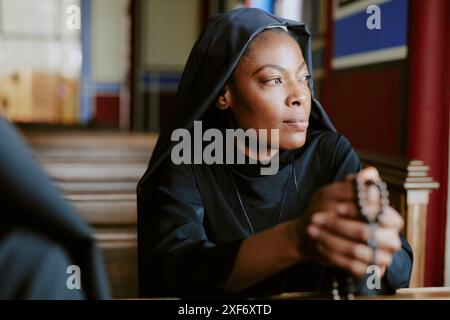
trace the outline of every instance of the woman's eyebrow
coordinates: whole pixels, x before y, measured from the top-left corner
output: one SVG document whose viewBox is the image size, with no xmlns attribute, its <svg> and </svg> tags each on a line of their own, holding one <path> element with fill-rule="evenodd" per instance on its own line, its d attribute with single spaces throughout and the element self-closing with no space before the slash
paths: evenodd
<svg viewBox="0 0 450 320">
<path fill-rule="evenodd" d="M 279 65 L 273 64 L 265 64 L 260 67 L 252 73 L 252 76 L 258 73 L 267 68 L 272 68 L 277 70 L 281 72 L 285 72 L 286 70 L 286 69 Z M 299 67 L 298 70 L 299 72 L 306 64 L 306 62 L 304 60 Z"/>
<path fill-rule="evenodd" d="M 258 73 L 267 68 L 272 68 L 277 70 L 281 72 L 285 72 L 286 70 L 286 69 L 278 65 L 274 64 L 265 64 L 260 67 L 255 71 L 252 74 L 252 76 Z"/>
</svg>

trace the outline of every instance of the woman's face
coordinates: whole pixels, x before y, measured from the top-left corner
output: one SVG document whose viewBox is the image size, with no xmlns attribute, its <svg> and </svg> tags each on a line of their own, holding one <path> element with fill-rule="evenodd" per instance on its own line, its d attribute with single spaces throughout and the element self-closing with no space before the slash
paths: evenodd
<svg viewBox="0 0 450 320">
<path fill-rule="evenodd" d="M 311 105 L 311 95 L 308 83 L 310 76 L 300 48 L 296 41 L 287 34 L 274 31 L 266 31 L 253 42 L 246 55 L 240 61 L 235 71 L 233 83 L 227 85 L 223 96 L 219 97 L 218 106 L 221 100 L 223 108 L 231 107 L 234 116 L 238 126 L 245 130 L 252 128 L 257 130 L 262 129 L 279 129 L 279 149 L 292 149 L 302 147 L 305 142 Z"/>
</svg>

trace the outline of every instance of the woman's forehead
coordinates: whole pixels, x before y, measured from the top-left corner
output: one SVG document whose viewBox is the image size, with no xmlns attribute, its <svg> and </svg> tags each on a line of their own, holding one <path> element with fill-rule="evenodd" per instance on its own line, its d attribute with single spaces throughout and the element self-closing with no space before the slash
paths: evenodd
<svg viewBox="0 0 450 320">
<path fill-rule="evenodd" d="M 288 65 L 302 65 L 305 61 L 301 49 L 297 42 L 285 32 L 273 32 L 267 31 L 258 38 L 254 43 L 249 45 L 246 53 L 242 57 L 238 65 L 238 68 L 247 67 L 253 67 L 257 65 L 282 63 Z"/>
</svg>

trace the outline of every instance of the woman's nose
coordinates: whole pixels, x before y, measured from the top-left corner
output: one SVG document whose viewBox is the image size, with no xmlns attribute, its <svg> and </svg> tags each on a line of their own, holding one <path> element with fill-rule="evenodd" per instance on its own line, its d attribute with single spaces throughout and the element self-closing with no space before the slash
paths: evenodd
<svg viewBox="0 0 450 320">
<path fill-rule="evenodd" d="M 290 106 L 299 106 L 304 105 L 307 99 L 307 93 L 308 87 L 299 82 L 295 81 L 295 82 L 291 84 L 288 97 L 287 105 Z"/>
</svg>

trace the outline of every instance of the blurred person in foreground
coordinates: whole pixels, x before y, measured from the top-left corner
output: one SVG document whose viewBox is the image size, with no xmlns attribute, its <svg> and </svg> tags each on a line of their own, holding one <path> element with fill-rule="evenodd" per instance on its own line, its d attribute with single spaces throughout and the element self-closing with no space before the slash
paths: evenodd
<svg viewBox="0 0 450 320">
<path fill-rule="evenodd" d="M 69 204 L 62 199 L 59 193 L 33 159 L 24 142 L 12 124 L 0 115 L 0 209 L 2 216 L 2 222 L 0 226 L 0 299 L 106 299 L 110 297 L 109 290 L 100 253 L 91 234 L 91 230 Z"/>
</svg>

